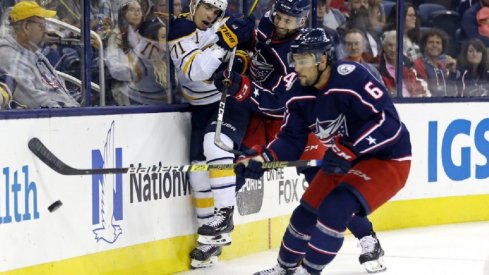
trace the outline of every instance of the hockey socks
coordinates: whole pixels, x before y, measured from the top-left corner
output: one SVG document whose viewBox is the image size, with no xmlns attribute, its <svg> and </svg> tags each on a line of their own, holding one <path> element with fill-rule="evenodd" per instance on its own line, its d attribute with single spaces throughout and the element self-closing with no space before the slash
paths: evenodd
<svg viewBox="0 0 489 275">
<path fill-rule="evenodd" d="M 352 218 L 352 214 L 358 212 L 361 208 L 360 203 L 354 195 L 345 188 L 339 187 L 332 191 L 330 195 L 323 201 L 318 210 L 318 221 L 312 232 L 310 241 L 302 265 L 306 268 L 308 272 L 318 274 L 323 270 L 326 265 L 332 261 L 343 244 L 346 228 Z"/>
<path fill-rule="evenodd" d="M 288 268 L 297 266 L 304 256 L 307 246 L 307 244 L 310 240 L 310 235 L 317 219 L 315 215 L 301 206 L 298 206 L 292 214 L 291 219 L 282 239 L 282 243 L 280 248 L 278 262 L 283 266 Z"/>
<path fill-rule="evenodd" d="M 211 190 L 208 171 L 198 171 L 196 172 L 189 172 L 189 181 L 192 187 L 194 199 L 194 204 L 196 212 L 199 227 L 206 223 L 213 216 L 214 210 L 214 203 L 213 194 Z M 205 162 L 193 162 L 193 164 L 205 164 Z"/>
<path fill-rule="evenodd" d="M 348 223 L 348 228 L 357 239 L 362 239 L 362 238 L 370 235 L 373 234 L 373 229 L 372 224 L 367 217 L 357 216 L 358 215 L 353 215 L 353 216 L 349 224 Z"/>
</svg>

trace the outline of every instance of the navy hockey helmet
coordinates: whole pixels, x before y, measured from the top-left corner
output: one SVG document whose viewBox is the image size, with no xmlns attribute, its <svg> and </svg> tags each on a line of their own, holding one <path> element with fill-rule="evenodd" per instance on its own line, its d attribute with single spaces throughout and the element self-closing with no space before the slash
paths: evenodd
<svg viewBox="0 0 489 275">
<path fill-rule="evenodd" d="M 289 61 L 289 65 L 293 67 L 294 63 L 293 64 L 292 54 L 305 53 L 309 53 L 313 54 L 316 58 L 316 62 L 319 63 L 320 57 L 322 54 L 326 54 L 328 59 L 328 63 L 333 62 L 335 58 L 334 49 L 334 43 L 332 38 L 327 34 L 323 28 L 303 28 L 300 32 L 296 39 L 291 43 L 289 55 L 288 57 Z"/>
<path fill-rule="evenodd" d="M 300 18 L 308 15 L 311 7 L 311 4 L 310 0 L 276 0 L 272 7 L 272 16 L 273 14 L 274 16 L 277 11 L 287 15 Z"/>
</svg>

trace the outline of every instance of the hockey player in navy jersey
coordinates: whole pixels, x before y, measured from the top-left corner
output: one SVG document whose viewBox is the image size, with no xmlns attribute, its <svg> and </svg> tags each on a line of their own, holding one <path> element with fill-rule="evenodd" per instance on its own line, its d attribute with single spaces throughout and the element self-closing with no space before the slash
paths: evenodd
<svg viewBox="0 0 489 275">
<path fill-rule="evenodd" d="M 190 102 L 192 115 L 191 122 L 192 126 L 190 158 L 193 164 L 198 162 L 218 164 L 233 163 L 234 155 L 221 149 L 214 145 L 215 123 L 221 93 L 216 88 L 212 82 L 212 77 L 217 68 L 226 63 L 232 49 L 252 38 L 255 20 L 251 17 L 234 17 L 224 16 L 227 5 L 227 0 L 190 0 L 190 13 L 182 14 L 176 19 L 172 21 L 169 29 L 168 42 L 171 58 L 177 73 L 184 97 Z M 208 172 L 189 172 L 189 180 L 193 189 L 198 225 L 198 245 L 191 253 L 191 268 L 207 267 L 213 265 L 221 253 L 221 246 L 231 244 L 230 233 L 233 229 L 233 213 L 236 200 L 235 195 L 235 175 L 233 171 L 212 171 Z M 230 102 L 226 106 L 221 139 L 231 148 L 235 144 L 240 145 L 247 122 L 248 113 L 239 111 L 241 107 Z"/>
<path fill-rule="evenodd" d="M 299 33 L 300 27 L 304 25 L 311 6 L 309 0 L 276 0 L 271 10 L 263 16 L 257 28 L 254 55 L 252 56 L 251 79 L 242 77 L 235 73 L 230 73 L 229 78 L 244 79 L 244 81 L 233 81 L 234 85 L 228 89 L 228 93 L 233 94 L 240 90 L 253 92 L 234 96 L 247 103 L 251 103 L 251 111 L 255 112 L 251 117 L 242 147 L 250 147 L 256 144 L 265 146 L 275 138 L 283 122 L 285 106 L 286 101 L 296 94 L 296 89 L 291 91 L 290 87 L 297 74 L 289 65 L 287 57 L 291 44 Z M 359 241 L 362 251 L 359 260 L 367 269 L 372 270 L 372 264 L 376 271 L 384 270 L 386 266 L 382 262 L 383 251 L 368 218 L 356 216 L 351 220 L 348 228 Z M 310 133 L 305 151 L 301 154 L 301 159 L 321 159 L 325 152 L 325 148 L 314 134 Z M 311 182 L 318 169 L 308 169 L 303 171 L 307 181 Z M 223 90 L 222 81 L 224 77 L 224 73 L 218 73 L 215 82 L 218 89 Z M 237 182 L 238 188 L 244 180 Z M 250 85 L 251 89 L 245 89 L 246 85 Z M 248 97 L 250 102 L 243 100 Z M 376 250 L 372 244 L 376 244 Z"/>
<path fill-rule="evenodd" d="M 395 195 L 404 185 L 409 174 L 411 154 L 409 133 L 400 119 L 386 89 L 363 67 L 354 62 L 333 62 L 333 46 L 331 40 L 322 29 L 305 29 L 292 43 L 290 50 L 290 65 L 294 67 L 297 75 L 289 88 L 294 95 L 285 102 L 286 112 L 284 123 L 276 139 L 266 147 L 256 146 L 246 152 L 236 169 L 236 174 L 255 179 L 263 176 L 262 161 L 297 160 L 306 146 L 308 133 L 313 132 L 329 150 L 325 153 L 322 164 L 302 197 L 300 206 L 295 209 L 283 238 L 277 265 L 273 268 L 255 274 L 319 274 L 326 265 L 332 261 L 342 245 L 345 231 L 354 216 L 367 216 Z M 371 252 L 362 255 L 359 260 L 372 265 L 366 267 L 369 272 L 383 271 L 381 263 L 372 260 L 379 257 L 380 244 L 374 241 L 365 247 Z M 235 96 L 243 101 L 249 96 L 249 102 L 258 101 L 255 97 L 268 96 L 267 93 L 243 93 L 244 90 L 254 90 L 253 84 L 243 78 L 237 81 L 243 85 L 250 85 L 251 89 L 239 89 Z"/>
<path fill-rule="evenodd" d="M 265 13 L 261 19 L 256 30 L 255 41 L 251 58 L 250 75 L 255 84 L 261 87 L 268 89 L 271 93 L 280 94 L 284 92 L 285 88 L 284 84 L 290 81 L 290 77 L 293 73 L 293 69 L 289 67 L 287 60 L 287 54 L 289 50 L 290 42 L 294 40 L 298 33 L 298 30 L 307 23 L 307 18 L 311 8 L 310 0 L 276 0 L 273 4 L 271 10 Z M 247 132 L 243 142 L 245 146 L 251 146 L 255 144 L 266 144 L 270 142 L 278 131 L 283 119 L 283 105 L 276 109 L 259 109 L 258 112 L 251 116 Z"/>
</svg>

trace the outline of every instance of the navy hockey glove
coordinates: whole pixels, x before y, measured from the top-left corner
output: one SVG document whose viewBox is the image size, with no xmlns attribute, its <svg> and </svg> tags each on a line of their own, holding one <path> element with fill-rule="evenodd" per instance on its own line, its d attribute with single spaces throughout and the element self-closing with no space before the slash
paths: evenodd
<svg viewBox="0 0 489 275">
<path fill-rule="evenodd" d="M 243 76 L 238 73 L 226 70 L 222 70 L 217 72 L 214 78 L 214 83 L 217 89 L 222 92 L 223 92 L 227 86 L 227 90 L 228 95 L 233 96 L 236 100 L 240 102 L 246 99 L 250 95 L 251 91 L 251 83 L 248 77 Z"/>
<path fill-rule="evenodd" d="M 328 149 L 325 154 L 321 168 L 326 174 L 346 174 L 350 170 L 352 163 L 357 157 L 358 155 L 355 151 L 352 145 L 343 140 L 340 136 L 337 136 L 334 141 L 334 143 L 331 148 Z"/>
<path fill-rule="evenodd" d="M 254 145 L 251 149 L 247 150 L 237 160 L 238 164 L 236 165 L 234 170 L 236 175 L 241 177 L 254 179 L 258 180 L 262 177 L 265 171 L 262 167 L 262 162 L 268 162 L 273 161 L 277 158 L 272 151 L 262 146 L 258 145 Z"/>
<path fill-rule="evenodd" d="M 251 39 L 253 35 L 253 31 L 255 26 L 255 21 L 254 16 L 249 16 L 247 17 L 229 17 L 225 23 L 217 29 L 217 34 L 219 39 L 216 43 L 220 46 L 228 50 L 230 50 L 235 47 L 239 44 L 243 43 Z"/>
</svg>

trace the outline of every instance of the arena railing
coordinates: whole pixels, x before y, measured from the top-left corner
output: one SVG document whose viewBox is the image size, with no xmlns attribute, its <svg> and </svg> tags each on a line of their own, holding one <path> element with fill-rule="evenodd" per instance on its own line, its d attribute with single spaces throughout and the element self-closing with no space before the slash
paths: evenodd
<svg viewBox="0 0 489 275">
<path fill-rule="evenodd" d="M 102 39 L 100 37 L 96 32 L 91 30 L 90 33 L 90 37 L 95 40 L 98 45 L 98 52 L 99 60 L 98 64 L 99 74 L 99 85 L 98 92 L 100 93 L 99 102 L 99 106 L 105 106 L 105 75 L 103 45 Z M 50 23 L 60 27 L 64 28 L 73 32 L 79 35 L 81 34 L 81 30 L 74 26 L 53 18 L 46 18 Z M 85 94 L 82 87 L 82 93 Z M 91 83 L 92 88 L 94 83 Z"/>
</svg>

